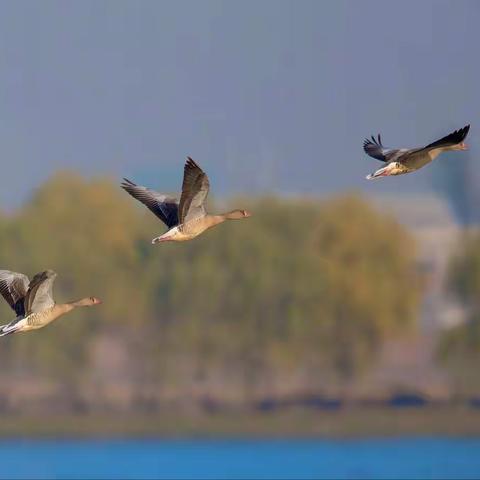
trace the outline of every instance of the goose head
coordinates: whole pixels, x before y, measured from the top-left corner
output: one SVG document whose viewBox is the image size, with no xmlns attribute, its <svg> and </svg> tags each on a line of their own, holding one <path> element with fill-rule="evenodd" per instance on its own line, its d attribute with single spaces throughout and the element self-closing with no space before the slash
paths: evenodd
<svg viewBox="0 0 480 480">
<path fill-rule="evenodd" d="M 92 296 L 91 297 L 87 297 L 75 302 L 74 301 L 74 306 L 77 307 L 89 307 L 103 303 L 102 302 L 102 301 L 96 297 Z"/>
<path fill-rule="evenodd" d="M 246 210 L 237 209 L 232 211 L 225 214 L 225 218 L 229 220 L 244 219 L 252 216 L 251 212 L 250 212 Z"/>
</svg>

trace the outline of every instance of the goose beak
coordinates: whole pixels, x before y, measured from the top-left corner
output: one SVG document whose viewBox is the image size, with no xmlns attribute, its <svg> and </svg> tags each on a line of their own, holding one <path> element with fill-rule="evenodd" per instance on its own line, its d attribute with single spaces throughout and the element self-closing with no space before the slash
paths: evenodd
<svg viewBox="0 0 480 480">
<path fill-rule="evenodd" d="M 459 145 L 460 149 L 460 150 L 465 151 L 469 149 L 468 145 L 465 143 L 463 142 Z"/>
<path fill-rule="evenodd" d="M 366 179 L 369 180 L 390 175 L 390 170 L 386 167 L 384 167 L 366 176 Z"/>
<path fill-rule="evenodd" d="M 169 240 L 170 239 L 166 238 L 157 237 L 152 240 L 152 244 L 153 244 L 169 241 Z"/>
</svg>

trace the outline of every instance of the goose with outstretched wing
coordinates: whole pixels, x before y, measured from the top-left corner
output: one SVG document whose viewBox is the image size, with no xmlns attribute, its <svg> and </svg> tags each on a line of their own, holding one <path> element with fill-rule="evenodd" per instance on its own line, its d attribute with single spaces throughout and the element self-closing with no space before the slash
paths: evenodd
<svg viewBox="0 0 480 480">
<path fill-rule="evenodd" d="M 89 297 L 76 301 L 60 304 L 55 303 L 53 299 L 53 284 L 57 275 L 53 270 L 47 270 L 36 274 L 30 282 L 26 275 L 6 270 L 0 270 L 0 292 L 4 298 L 16 314 L 16 318 L 9 323 L 0 327 L 0 337 L 14 333 L 24 332 L 44 327 L 54 320 L 78 307 L 84 307 L 96 305 L 102 303 L 97 297 Z"/>
<path fill-rule="evenodd" d="M 456 151 L 467 150 L 468 148 L 464 141 L 470 129 L 470 124 L 461 129 L 457 130 L 442 138 L 424 147 L 409 149 L 390 149 L 383 146 L 380 134 L 376 138 L 373 136 L 369 139 L 365 139 L 363 146 L 365 153 L 370 156 L 387 164 L 366 177 L 368 179 L 405 174 L 418 170 L 432 161 L 440 154 L 447 151 Z"/>
<path fill-rule="evenodd" d="M 247 211 L 238 209 L 226 213 L 215 215 L 208 214 L 205 207 L 206 199 L 208 195 L 210 186 L 208 178 L 204 171 L 199 167 L 193 159 L 188 156 L 185 165 L 181 196 L 179 202 L 175 199 L 159 193 L 125 179 L 121 185 L 124 190 L 147 207 L 153 213 L 169 228 L 167 232 L 153 239 L 152 243 L 171 241 L 179 242 L 193 239 L 208 229 L 227 220 L 248 218 L 252 215 Z"/>
</svg>

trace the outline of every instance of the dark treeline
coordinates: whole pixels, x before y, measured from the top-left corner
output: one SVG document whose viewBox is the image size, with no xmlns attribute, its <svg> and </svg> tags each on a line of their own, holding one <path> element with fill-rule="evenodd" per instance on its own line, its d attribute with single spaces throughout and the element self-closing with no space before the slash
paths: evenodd
<svg viewBox="0 0 480 480">
<path fill-rule="evenodd" d="M 42 381 L 62 389 L 65 395 L 89 395 L 99 401 L 110 386 L 119 398 L 127 391 L 148 391 L 166 398 L 191 397 L 199 392 L 238 401 L 269 391 L 280 393 L 298 389 L 321 392 L 330 387 L 348 382 L 370 368 L 385 338 L 403 334 L 414 326 L 420 298 L 415 264 L 415 246 L 409 234 L 391 218 L 377 212 L 358 195 L 345 195 L 322 201 L 292 200 L 271 198 L 236 199 L 235 204 L 251 209 L 255 215 L 246 222 L 229 222 L 188 243 L 152 246 L 150 240 L 164 230 L 162 225 L 108 179 L 87 180 L 73 173 L 62 173 L 45 183 L 19 211 L 0 217 L 0 267 L 32 274 L 49 267 L 59 272 L 54 292 L 58 302 L 88 295 L 98 296 L 105 302 L 99 308 L 79 310 L 41 331 L 1 339 L 0 358 L 4 382 L 1 394 L 11 393 L 11 380 Z M 4 301 L 0 313 L 6 323 L 13 315 Z"/>
</svg>

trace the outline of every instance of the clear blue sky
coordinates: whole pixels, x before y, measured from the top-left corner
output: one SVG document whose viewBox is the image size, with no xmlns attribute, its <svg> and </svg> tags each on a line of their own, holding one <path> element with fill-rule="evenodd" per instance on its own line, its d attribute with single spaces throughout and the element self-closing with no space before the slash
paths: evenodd
<svg viewBox="0 0 480 480">
<path fill-rule="evenodd" d="M 432 166 L 410 176 L 369 183 L 363 177 L 378 166 L 376 161 L 367 159 L 361 149 L 364 136 L 381 131 L 386 145 L 421 145 L 471 121 L 472 156 L 480 152 L 480 60 L 480 3 L 473 1 L 350 1 L 190 1 L 114 1 L 84 1 L 0 2 L 0 150 L 2 170 L 0 200 L 5 208 L 17 204 L 58 168 L 72 168 L 88 175 L 107 174 L 115 178 L 125 176 L 163 190 L 175 190 L 180 186 L 182 165 L 187 154 L 193 157 L 208 171 L 217 194 L 269 191 L 316 194 L 347 189 L 371 191 L 418 191 L 429 188 Z"/>
</svg>

